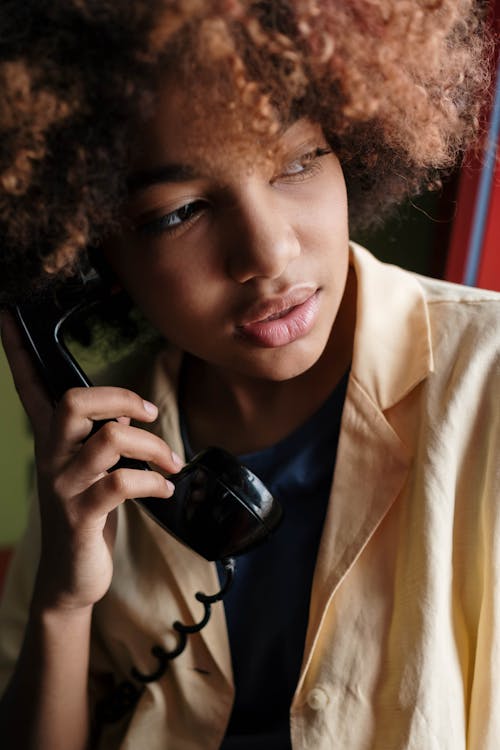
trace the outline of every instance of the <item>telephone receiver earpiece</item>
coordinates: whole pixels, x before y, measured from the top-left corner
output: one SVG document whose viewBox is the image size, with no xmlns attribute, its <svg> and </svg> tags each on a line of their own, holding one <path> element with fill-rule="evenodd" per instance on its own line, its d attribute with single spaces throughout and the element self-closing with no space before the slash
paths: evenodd
<svg viewBox="0 0 500 750">
<path fill-rule="evenodd" d="M 153 498 L 135 500 L 159 525 L 207 560 L 218 560 L 243 554 L 268 538 L 281 521 L 282 509 L 260 480 L 229 453 L 221 448 L 211 447 L 198 454 L 177 474 L 169 477 L 175 486 L 174 495 L 168 500 Z M 52 294 L 13 306 L 12 311 L 22 332 L 26 345 L 53 402 L 57 403 L 68 389 L 75 387 L 90 387 L 92 384 L 64 343 L 62 326 L 74 315 L 86 308 L 98 304 L 109 292 L 96 273 L 91 272 L 73 284 L 68 282 Z M 150 470 L 148 463 L 122 457 L 110 471 L 123 467 Z M 110 420 L 95 421 L 92 434 Z"/>
</svg>

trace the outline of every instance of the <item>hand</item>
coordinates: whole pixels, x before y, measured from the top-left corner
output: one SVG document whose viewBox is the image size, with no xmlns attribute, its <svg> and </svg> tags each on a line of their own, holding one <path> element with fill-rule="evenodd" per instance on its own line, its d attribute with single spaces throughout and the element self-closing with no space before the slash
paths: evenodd
<svg viewBox="0 0 500 750">
<path fill-rule="evenodd" d="M 171 497 L 174 486 L 157 471 L 121 469 L 108 473 L 122 455 L 150 462 L 166 473 L 176 473 L 183 465 L 162 439 L 130 424 L 130 419 L 151 423 L 157 416 L 157 408 L 130 390 L 108 387 L 70 389 L 54 410 L 45 394 L 11 315 L 3 314 L 2 319 L 2 339 L 17 390 L 32 425 L 34 434 L 42 533 L 41 556 L 34 601 L 42 608 L 78 609 L 90 607 L 104 595 L 110 585 L 112 573 L 112 551 L 116 528 L 116 507 L 128 497 Z M 102 419 L 117 419 L 106 424 L 89 438 L 93 422 Z"/>
</svg>

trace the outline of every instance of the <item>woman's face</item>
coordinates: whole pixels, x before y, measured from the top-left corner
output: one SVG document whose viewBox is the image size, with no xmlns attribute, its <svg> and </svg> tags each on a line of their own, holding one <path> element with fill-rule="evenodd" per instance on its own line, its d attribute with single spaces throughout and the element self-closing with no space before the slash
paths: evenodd
<svg viewBox="0 0 500 750">
<path fill-rule="evenodd" d="M 221 148 L 221 132 L 213 133 L 189 112 L 189 99 L 170 86 L 161 93 L 155 117 L 146 123 L 140 135 L 140 157 L 133 166 L 123 234 L 105 248 L 106 257 L 122 284 L 155 327 L 171 342 L 227 374 L 277 381 L 293 378 L 314 366 L 326 347 L 345 287 L 348 262 L 347 200 L 342 170 L 318 126 L 306 120 L 297 121 L 277 136 L 272 150 L 248 134 L 253 159 L 244 159 L 231 145 L 230 136 Z"/>
</svg>

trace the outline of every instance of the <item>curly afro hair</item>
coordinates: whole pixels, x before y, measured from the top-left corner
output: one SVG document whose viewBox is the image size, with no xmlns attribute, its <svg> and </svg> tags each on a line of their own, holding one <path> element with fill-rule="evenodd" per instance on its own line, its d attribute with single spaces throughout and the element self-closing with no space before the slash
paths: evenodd
<svg viewBox="0 0 500 750">
<path fill-rule="evenodd" d="M 305 116 L 319 122 L 342 162 L 348 187 L 351 223 L 359 227 L 384 216 L 389 208 L 407 196 L 437 183 L 439 171 L 449 169 L 477 135 L 480 106 L 487 90 L 492 45 L 485 20 L 486 4 L 472 0 L 230 0 L 16 0 L 3 0 L 0 12 L 0 260 L 1 297 L 14 300 L 47 279 L 71 274 L 85 255 L 85 247 L 99 243 L 116 226 L 126 193 L 127 166 L 137 126 L 154 111 L 156 83 L 161 73 L 173 67 L 191 82 L 193 104 L 216 129 L 230 107 L 247 129 L 272 135 L 284 120 Z M 220 91 L 220 106 L 207 108 L 204 93 L 208 81 Z"/>
</svg>

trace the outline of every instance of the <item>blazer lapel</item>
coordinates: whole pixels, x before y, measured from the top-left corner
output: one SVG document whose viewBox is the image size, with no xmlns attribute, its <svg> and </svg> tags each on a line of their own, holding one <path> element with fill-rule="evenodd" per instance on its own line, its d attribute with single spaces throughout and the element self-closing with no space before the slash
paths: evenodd
<svg viewBox="0 0 500 750">
<path fill-rule="evenodd" d="M 335 592 L 352 567 L 403 488 L 412 461 L 411 452 L 386 419 L 388 410 L 407 396 L 433 369 L 431 335 L 427 308 L 422 289 L 414 275 L 381 263 L 355 243 L 351 243 L 351 263 L 355 268 L 358 285 L 357 315 L 351 376 L 345 401 L 332 490 L 318 555 L 312 590 L 310 616 L 303 663 L 302 680 L 309 664 L 322 621 Z"/>
<path fill-rule="evenodd" d="M 411 462 L 411 458 L 408 451 L 379 410 L 370 400 L 356 381 L 351 378 L 344 408 L 341 435 L 338 448 L 336 466 L 329 505 L 318 555 L 311 598 L 311 607 L 304 654 L 302 679 L 307 669 L 324 615 L 338 587 L 354 564 L 382 520 L 400 493 L 406 480 Z"/>
</svg>

